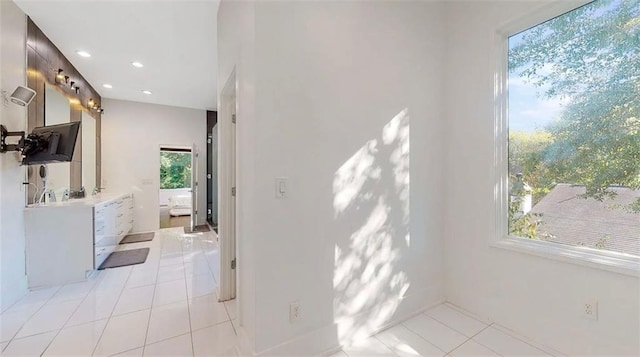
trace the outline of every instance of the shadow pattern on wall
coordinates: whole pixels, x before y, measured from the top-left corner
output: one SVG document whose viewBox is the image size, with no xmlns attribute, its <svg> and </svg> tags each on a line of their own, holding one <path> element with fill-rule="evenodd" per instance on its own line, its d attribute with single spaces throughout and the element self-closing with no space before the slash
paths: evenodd
<svg viewBox="0 0 640 357">
<path fill-rule="evenodd" d="M 399 266 L 402 250 L 410 247 L 411 242 L 409 226 L 410 216 L 410 147 L 409 143 L 410 125 L 408 109 L 404 109 L 384 126 L 380 137 L 368 141 L 335 172 L 333 183 L 333 206 L 336 220 L 350 225 L 352 233 L 348 239 L 339 239 L 335 246 L 335 257 L 333 285 L 334 291 L 334 320 L 338 330 L 338 339 L 341 344 L 347 344 L 369 336 L 392 318 L 411 284 L 406 273 Z"/>
</svg>

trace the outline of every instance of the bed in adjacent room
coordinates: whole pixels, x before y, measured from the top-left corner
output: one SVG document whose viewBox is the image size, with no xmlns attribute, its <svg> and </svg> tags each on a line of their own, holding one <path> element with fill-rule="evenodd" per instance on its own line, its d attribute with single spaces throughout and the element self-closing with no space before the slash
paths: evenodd
<svg viewBox="0 0 640 357">
<path fill-rule="evenodd" d="M 187 216 L 191 214 L 191 208 L 192 200 L 191 193 L 184 195 L 175 195 L 169 197 L 168 210 L 170 215 L 175 217 L 180 216 Z"/>
</svg>

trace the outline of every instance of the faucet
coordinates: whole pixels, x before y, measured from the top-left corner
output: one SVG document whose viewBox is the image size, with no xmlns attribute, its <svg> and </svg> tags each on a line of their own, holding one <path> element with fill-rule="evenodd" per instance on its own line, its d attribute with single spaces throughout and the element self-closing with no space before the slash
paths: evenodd
<svg viewBox="0 0 640 357">
<path fill-rule="evenodd" d="M 93 191 L 92 189 L 92 194 L 93 196 L 97 195 L 100 191 L 100 189 L 98 187 L 94 187 Z"/>
</svg>

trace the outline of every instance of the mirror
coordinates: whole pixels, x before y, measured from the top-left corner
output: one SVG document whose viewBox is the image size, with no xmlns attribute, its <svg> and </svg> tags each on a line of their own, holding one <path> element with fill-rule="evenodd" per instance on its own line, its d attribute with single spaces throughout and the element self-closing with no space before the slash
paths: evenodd
<svg viewBox="0 0 640 357">
<path fill-rule="evenodd" d="M 97 187 L 96 178 L 96 120 L 90 115 L 84 111 L 82 113 L 82 122 L 81 126 L 82 134 L 82 184 L 85 188 L 87 195 L 90 195 L 95 187 Z"/>
<path fill-rule="evenodd" d="M 45 83 L 45 101 L 44 124 L 46 126 L 70 122 L 70 117 L 71 109 L 69 100 L 52 85 Z M 57 201 L 61 200 L 65 190 L 70 188 L 70 162 L 65 162 L 61 163 L 56 163 L 48 164 L 47 176 L 44 188 L 53 190 L 55 194 Z"/>
</svg>

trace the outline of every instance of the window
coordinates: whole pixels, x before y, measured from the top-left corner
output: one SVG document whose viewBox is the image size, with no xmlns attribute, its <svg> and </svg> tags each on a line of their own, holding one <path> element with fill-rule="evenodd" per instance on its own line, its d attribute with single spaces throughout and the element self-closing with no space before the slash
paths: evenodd
<svg viewBox="0 0 640 357">
<path fill-rule="evenodd" d="M 508 135 L 508 162 L 503 166 L 508 170 L 506 203 L 500 214 L 510 237 L 558 244 L 597 254 L 609 254 L 632 257 L 640 255 L 640 2 L 625 0 L 598 0 L 508 37 L 508 103 L 503 133 Z"/>
<path fill-rule="evenodd" d="M 183 151 L 176 151 L 168 149 L 162 149 L 160 153 L 160 189 L 172 189 L 191 188 L 191 154 L 189 150 Z"/>
</svg>

